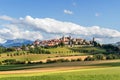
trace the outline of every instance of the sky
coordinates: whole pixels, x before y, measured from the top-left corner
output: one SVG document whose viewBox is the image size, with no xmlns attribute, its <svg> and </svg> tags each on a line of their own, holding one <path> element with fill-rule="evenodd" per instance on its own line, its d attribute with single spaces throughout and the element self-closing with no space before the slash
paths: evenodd
<svg viewBox="0 0 120 80">
<path fill-rule="evenodd" d="M 72 37 L 83 38 L 90 40 L 94 37 L 98 42 L 103 43 L 114 43 L 120 41 L 120 9 L 119 11 L 120 5 L 120 0 L 0 0 L 0 43 L 4 43 L 6 40 L 13 39 L 23 39 L 34 40 L 38 39 L 42 40 L 47 39 L 58 38 L 62 36 L 63 35 L 71 35 Z"/>
</svg>

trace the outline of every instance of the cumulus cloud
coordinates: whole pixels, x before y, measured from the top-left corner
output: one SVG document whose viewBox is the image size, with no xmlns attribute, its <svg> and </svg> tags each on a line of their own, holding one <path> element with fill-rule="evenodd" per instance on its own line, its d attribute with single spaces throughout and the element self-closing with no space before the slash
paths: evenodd
<svg viewBox="0 0 120 80">
<path fill-rule="evenodd" d="M 97 37 L 120 37 L 120 32 L 116 30 L 105 28 L 104 28 L 97 26 L 87 27 L 81 26 L 77 24 L 70 22 L 64 22 L 49 18 L 39 19 L 41 18 L 33 18 L 30 16 L 26 16 L 25 18 L 20 21 L 21 22 L 19 23 L 24 22 L 25 25 L 29 25 L 29 27 L 34 29 L 38 31 L 43 31 L 47 33 L 54 33 L 52 34 L 56 33 L 60 33 L 63 34 L 61 33 L 70 34 L 68 33 L 79 35 L 89 36 L 93 36 L 93 35 Z"/>
<path fill-rule="evenodd" d="M 39 31 L 32 31 L 24 29 L 19 28 L 19 26 L 12 24 L 6 24 L 8 25 L 4 25 L 3 24 L 4 28 L 0 29 L 0 43 L 4 43 L 6 40 L 13 39 L 23 39 L 32 40 L 32 41 L 36 39 L 42 39 L 43 37 Z"/>
<path fill-rule="evenodd" d="M 1 15 L 3 16 L 0 16 L 0 19 L 5 20 L 12 21 L 14 19 L 10 17 L 5 15 Z"/>
<path fill-rule="evenodd" d="M 120 38 L 120 32 L 116 30 L 112 29 L 105 28 L 98 26 L 93 26 L 89 27 L 81 26 L 77 24 L 70 22 L 65 22 L 50 18 L 34 18 L 30 16 L 27 16 L 23 18 L 16 19 L 16 21 L 13 21 L 7 20 L 10 21 L 10 24 L 1 25 L 5 27 L 1 29 L 0 30 L 0 39 L 1 37 L 0 41 L 6 40 L 9 39 L 13 39 L 20 38 L 33 40 L 37 39 L 41 39 L 46 38 L 44 37 L 51 35 L 49 36 L 53 35 L 54 36 L 55 34 L 59 35 L 64 33 L 65 34 L 71 34 L 80 36 L 93 37 L 99 38 L 99 40 L 104 38 Z M 43 37 L 44 34 L 48 34 L 47 35 Z"/>
<path fill-rule="evenodd" d="M 67 14 L 71 14 L 69 15 L 73 14 L 73 12 L 69 10 L 66 10 L 65 8 L 64 13 Z"/>
<path fill-rule="evenodd" d="M 0 39 L 0 43 L 5 43 L 7 41 L 1 38 Z"/>
</svg>

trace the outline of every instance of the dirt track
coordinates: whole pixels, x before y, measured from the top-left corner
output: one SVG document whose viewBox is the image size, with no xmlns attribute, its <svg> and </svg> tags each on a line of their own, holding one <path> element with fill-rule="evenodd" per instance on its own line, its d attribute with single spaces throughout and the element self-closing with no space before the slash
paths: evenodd
<svg viewBox="0 0 120 80">
<path fill-rule="evenodd" d="M 27 73 L 31 73 L 44 72 L 49 72 L 60 71 L 73 70 L 77 69 L 90 68 L 90 66 L 83 67 L 79 67 L 75 66 L 77 67 L 73 66 L 75 67 L 63 67 L 49 68 L 42 68 L 32 69 L 22 70 L 8 71 L 0 71 L 0 74 L 18 74 Z"/>
</svg>

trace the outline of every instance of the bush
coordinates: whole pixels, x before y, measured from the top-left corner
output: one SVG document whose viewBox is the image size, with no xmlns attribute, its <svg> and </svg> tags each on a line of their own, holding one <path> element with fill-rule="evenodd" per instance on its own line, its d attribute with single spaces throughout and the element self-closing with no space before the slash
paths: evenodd
<svg viewBox="0 0 120 80">
<path fill-rule="evenodd" d="M 105 55 L 101 54 L 97 54 L 93 56 L 95 59 L 96 60 L 104 60 L 105 59 Z"/>
<path fill-rule="evenodd" d="M 7 59 L 1 62 L 4 62 L 2 63 L 9 64 L 15 64 L 17 62 L 16 59 Z"/>
<path fill-rule="evenodd" d="M 37 62 L 37 64 L 43 64 L 43 61 L 39 61 L 41 62 Z"/>
<path fill-rule="evenodd" d="M 83 59 L 79 58 L 75 61 L 83 61 L 81 60 Z"/>
<path fill-rule="evenodd" d="M 66 62 L 70 62 L 70 60 L 66 59 L 58 59 L 50 60 L 52 59 L 47 59 L 46 63 L 57 63 Z"/>
<path fill-rule="evenodd" d="M 0 60 L 0 65 L 2 65 L 2 62 Z"/>
<path fill-rule="evenodd" d="M 84 61 L 94 61 L 96 59 L 93 57 L 90 56 L 86 57 Z"/>
<path fill-rule="evenodd" d="M 71 63 L 72 62 L 78 61 L 75 59 L 71 59 Z"/>
<path fill-rule="evenodd" d="M 9 54 L 6 55 L 9 56 Z"/>
<path fill-rule="evenodd" d="M 70 62 L 70 60 L 66 59 L 58 59 L 57 62 Z"/>
<path fill-rule="evenodd" d="M 18 61 L 14 64 L 25 64 L 25 61 Z"/>
<path fill-rule="evenodd" d="M 56 62 L 65 62 L 64 59 L 57 59 Z"/>
<path fill-rule="evenodd" d="M 45 62 L 42 61 L 38 61 L 40 62 L 31 62 L 31 64 L 43 64 Z"/>
<path fill-rule="evenodd" d="M 111 54 L 110 54 L 106 56 L 106 59 L 109 60 L 115 59 L 119 59 L 119 55 Z"/>
<path fill-rule="evenodd" d="M 7 48 L 6 51 L 8 52 L 15 51 L 15 48 Z"/>
<path fill-rule="evenodd" d="M 45 51 L 46 54 L 51 54 L 51 52 L 49 51 Z"/>
<path fill-rule="evenodd" d="M 64 62 L 70 62 L 70 60 L 68 59 L 64 59 Z"/>
<path fill-rule="evenodd" d="M 57 61 L 55 60 L 47 59 L 46 63 L 55 63 Z"/>
</svg>

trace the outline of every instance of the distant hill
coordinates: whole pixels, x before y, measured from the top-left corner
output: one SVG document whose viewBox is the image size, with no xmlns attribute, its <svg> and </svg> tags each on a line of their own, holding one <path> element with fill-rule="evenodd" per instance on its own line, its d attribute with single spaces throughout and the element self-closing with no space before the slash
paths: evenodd
<svg viewBox="0 0 120 80">
<path fill-rule="evenodd" d="M 24 45 L 31 44 L 34 42 L 29 40 L 23 39 L 15 39 L 13 40 L 8 40 L 3 44 L 1 44 L 5 47 L 9 47 L 18 46 L 22 46 L 24 43 Z"/>
<path fill-rule="evenodd" d="M 120 46 L 120 42 L 117 42 L 112 45 L 119 46 Z"/>
<path fill-rule="evenodd" d="M 118 45 L 116 46 L 120 46 L 120 42 L 115 43 Z"/>
</svg>

